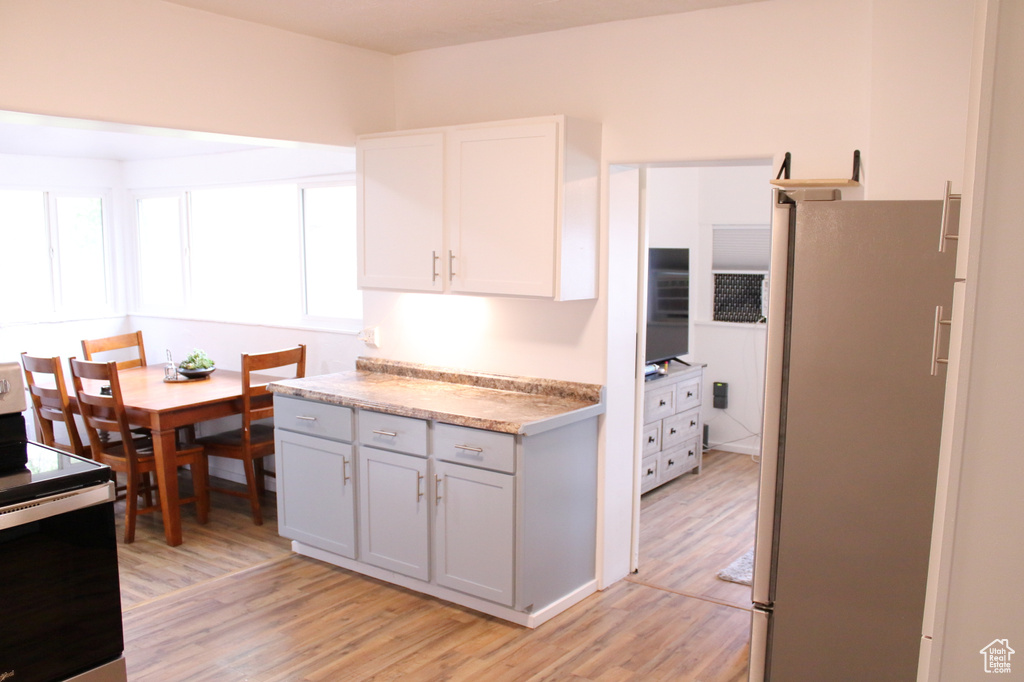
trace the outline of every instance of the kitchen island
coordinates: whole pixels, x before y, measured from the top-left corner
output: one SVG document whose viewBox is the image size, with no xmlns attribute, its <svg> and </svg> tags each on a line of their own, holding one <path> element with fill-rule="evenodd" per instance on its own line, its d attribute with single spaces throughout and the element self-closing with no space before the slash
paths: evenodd
<svg viewBox="0 0 1024 682">
<path fill-rule="evenodd" d="M 358 358 L 355 371 L 276 382 L 268 387 L 275 393 L 275 428 L 280 532 L 291 539 L 296 552 L 533 628 L 596 591 L 597 419 L 604 409 L 601 385 L 468 372 L 373 358 Z"/>
</svg>

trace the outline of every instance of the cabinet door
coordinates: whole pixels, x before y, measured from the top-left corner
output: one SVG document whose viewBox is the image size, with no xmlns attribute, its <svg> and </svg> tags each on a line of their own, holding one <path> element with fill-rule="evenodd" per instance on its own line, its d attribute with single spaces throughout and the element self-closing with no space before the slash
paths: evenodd
<svg viewBox="0 0 1024 682">
<path fill-rule="evenodd" d="M 349 558 L 356 558 L 355 525 L 355 478 L 353 449 L 350 444 L 279 430 L 276 433 L 276 458 L 279 504 L 279 534 Z"/>
<path fill-rule="evenodd" d="M 428 511 L 427 480 L 427 459 L 361 446 L 359 454 L 360 528 L 359 539 L 360 560 L 370 564 L 425 581 L 429 579 Z"/>
<path fill-rule="evenodd" d="M 435 530 L 435 553 L 436 581 L 440 585 L 505 605 L 513 605 L 514 559 L 515 538 L 514 527 L 514 476 L 443 462 L 434 462 L 434 485 L 436 513 Z"/>
<path fill-rule="evenodd" d="M 433 133 L 361 140 L 357 143 L 358 189 L 358 283 L 360 287 L 397 289 L 411 291 L 442 291 L 444 286 L 443 272 L 443 172 L 444 138 L 442 133 Z"/>
<path fill-rule="evenodd" d="M 457 129 L 449 134 L 450 185 L 448 222 L 450 239 L 450 289 L 456 292 L 554 297 L 554 283 L 560 176 L 558 125 L 554 120 L 536 123 L 479 128 Z"/>
</svg>

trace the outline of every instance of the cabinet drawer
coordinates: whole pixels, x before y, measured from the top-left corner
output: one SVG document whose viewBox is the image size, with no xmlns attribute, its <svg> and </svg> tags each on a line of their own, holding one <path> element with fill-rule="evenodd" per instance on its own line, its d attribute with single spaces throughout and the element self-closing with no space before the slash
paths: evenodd
<svg viewBox="0 0 1024 682">
<path fill-rule="evenodd" d="M 662 449 L 667 449 L 697 436 L 700 429 L 700 408 L 698 407 L 665 419 L 663 423 Z"/>
<path fill-rule="evenodd" d="M 660 476 L 661 481 L 667 481 L 676 476 L 690 471 L 699 465 L 699 439 L 693 439 L 678 447 L 662 452 L 659 458 Z"/>
<path fill-rule="evenodd" d="M 451 462 L 509 473 L 514 473 L 514 455 L 515 437 L 511 434 L 501 433 L 447 424 L 439 423 L 434 426 L 434 441 L 433 454 L 438 459 Z"/>
<path fill-rule="evenodd" d="M 276 428 L 330 439 L 350 442 L 353 438 L 352 408 L 289 397 L 274 395 L 275 423 Z"/>
<path fill-rule="evenodd" d="M 676 410 L 681 411 L 700 406 L 701 404 L 701 392 L 702 380 L 700 376 L 695 377 L 695 378 L 680 382 L 677 386 L 675 404 Z"/>
<path fill-rule="evenodd" d="M 423 420 L 363 410 L 358 411 L 359 442 L 380 448 L 402 452 L 423 457 L 427 456 L 427 422 Z"/>
<path fill-rule="evenodd" d="M 645 456 L 659 452 L 661 448 L 661 444 L 662 436 L 661 432 L 662 422 L 659 421 L 645 426 L 643 430 L 642 439 L 642 455 Z"/>
<path fill-rule="evenodd" d="M 642 460 L 641 483 L 641 494 L 658 485 L 659 479 L 659 459 L 656 455 L 651 457 L 647 457 Z"/>
<path fill-rule="evenodd" d="M 645 395 L 644 422 L 649 423 L 671 415 L 676 412 L 676 387 L 673 385 L 662 387 L 649 389 Z"/>
</svg>

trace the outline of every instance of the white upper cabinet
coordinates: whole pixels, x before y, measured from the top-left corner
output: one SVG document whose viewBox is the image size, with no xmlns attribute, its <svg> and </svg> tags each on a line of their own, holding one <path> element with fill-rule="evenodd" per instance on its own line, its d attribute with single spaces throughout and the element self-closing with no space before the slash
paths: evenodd
<svg viewBox="0 0 1024 682">
<path fill-rule="evenodd" d="M 357 148 L 358 280 L 360 288 L 382 288 L 412 291 L 442 291 L 444 282 L 439 268 L 444 251 L 443 225 L 444 135 L 439 133 L 361 139 Z"/>
<path fill-rule="evenodd" d="M 561 116 L 537 118 L 362 137 L 357 144 L 360 184 L 360 287 L 367 288 L 536 297 L 564 300 L 596 298 L 599 236 L 599 172 L 601 133 L 600 125 Z"/>
</svg>

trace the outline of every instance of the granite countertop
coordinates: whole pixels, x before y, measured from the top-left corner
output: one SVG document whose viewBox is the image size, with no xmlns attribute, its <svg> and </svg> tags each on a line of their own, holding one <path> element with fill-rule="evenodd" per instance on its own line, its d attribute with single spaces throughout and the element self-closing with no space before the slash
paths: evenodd
<svg viewBox="0 0 1024 682">
<path fill-rule="evenodd" d="M 363 408 L 393 414 L 500 432 L 529 435 L 603 413 L 603 387 L 599 385 L 555 380 L 467 372 L 398 361 L 360 357 L 354 371 L 272 382 L 267 388 L 275 393 L 344 406 Z"/>
</svg>

